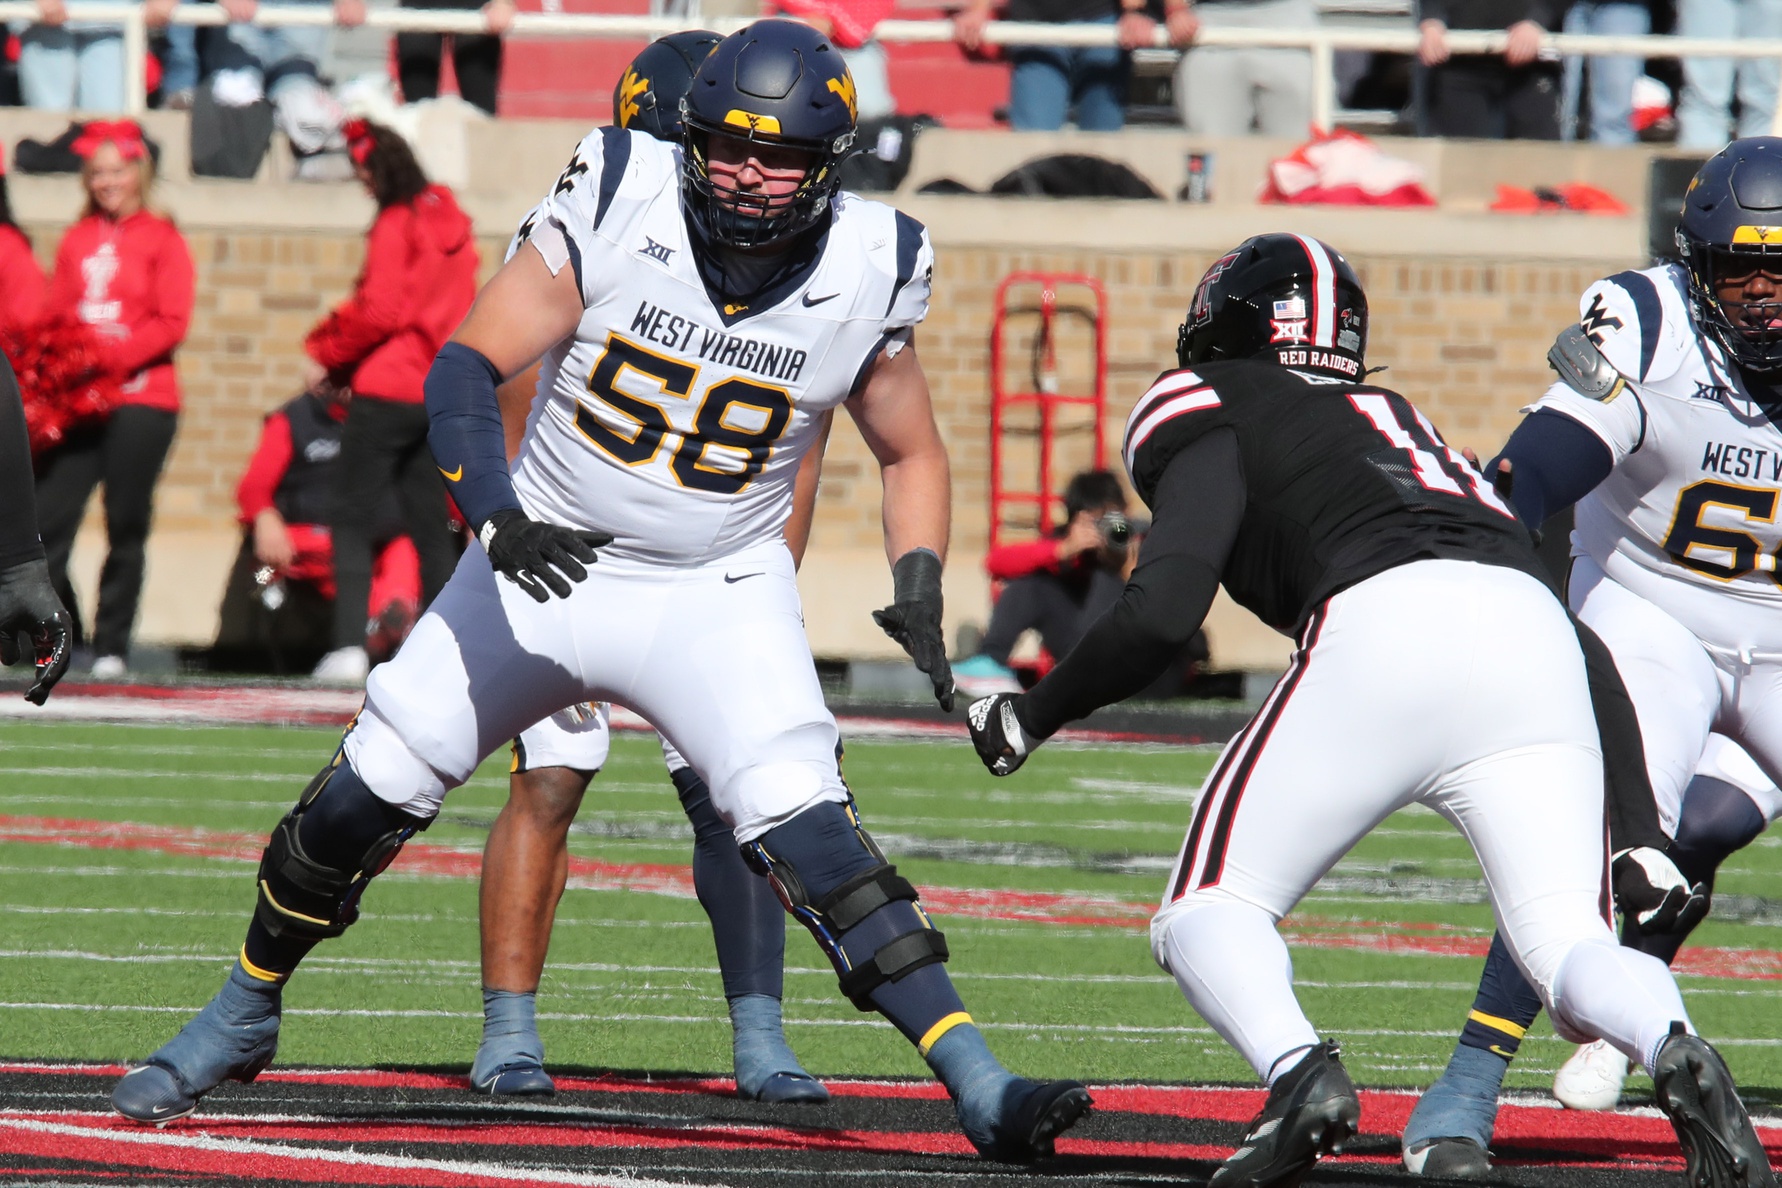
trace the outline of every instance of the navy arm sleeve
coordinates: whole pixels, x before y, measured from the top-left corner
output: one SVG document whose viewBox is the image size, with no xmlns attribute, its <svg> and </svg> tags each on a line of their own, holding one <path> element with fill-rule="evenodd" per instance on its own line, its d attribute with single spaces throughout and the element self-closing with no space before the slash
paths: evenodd
<svg viewBox="0 0 1782 1188">
<path fill-rule="evenodd" d="M 1038 738 L 1048 737 L 1068 722 L 1137 693 L 1155 680 L 1191 640 L 1210 608 L 1245 510 L 1244 476 L 1235 431 L 1222 427 L 1196 440 L 1170 461 L 1160 478 L 1151 502 L 1156 518 L 1143 542 L 1139 562 L 1119 600 L 1089 629 L 1075 648 L 1029 692 L 1016 699 L 1015 710 L 1024 731 Z"/>
<path fill-rule="evenodd" d="M 1604 480 L 1613 468 L 1613 455 L 1598 435 L 1573 418 L 1549 409 L 1540 409 L 1522 421 L 1499 456 L 1485 468 L 1487 475 L 1495 475 L 1500 461 L 1507 459 L 1511 464 L 1511 503 L 1525 524 L 1537 530 L 1548 518 L 1570 507 Z"/>
<path fill-rule="evenodd" d="M 0 571 L 42 558 L 44 553 L 36 521 L 33 469 L 21 396 L 13 370 L 4 355 L 0 355 Z"/>
<path fill-rule="evenodd" d="M 456 504 L 477 531 L 497 512 L 521 509 L 508 467 L 505 439 L 496 388 L 502 379 L 493 364 L 479 352 L 461 343 L 449 342 L 439 351 L 424 383 L 425 405 L 430 419 L 429 445 Z"/>
</svg>

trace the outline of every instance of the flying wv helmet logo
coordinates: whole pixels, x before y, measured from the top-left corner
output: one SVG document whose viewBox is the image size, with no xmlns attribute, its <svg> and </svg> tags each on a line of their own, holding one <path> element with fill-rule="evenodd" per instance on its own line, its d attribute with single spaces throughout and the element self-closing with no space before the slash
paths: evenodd
<svg viewBox="0 0 1782 1188">
<path fill-rule="evenodd" d="M 1592 343 L 1600 347 L 1603 342 L 1604 331 L 1608 329 L 1621 330 L 1625 323 L 1607 310 L 1605 298 L 1600 292 L 1594 295 L 1592 302 L 1580 322 L 1580 327 Z"/>
<path fill-rule="evenodd" d="M 827 80 L 827 88 L 839 96 L 846 106 L 852 119 L 857 119 L 857 90 L 851 74 L 845 72 L 841 77 Z"/>
<path fill-rule="evenodd" d="M 620 83 L 620 104 L 617 116 L 618 125 L 622 128 L 628 128 L 633 120 L 637 118 L 641 110 L 640 98 L 649 91 L 650 81 L 637 75 L 634 69 L 628 68 Z"/>
</svg>

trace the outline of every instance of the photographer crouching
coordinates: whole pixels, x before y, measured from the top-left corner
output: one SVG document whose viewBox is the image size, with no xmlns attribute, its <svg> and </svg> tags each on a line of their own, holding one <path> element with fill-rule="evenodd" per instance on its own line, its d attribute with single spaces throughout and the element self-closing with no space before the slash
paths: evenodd
<svg viewBox="0 0 1782 1188">
<path fill-rule="evenodd" d="M 1135 526 L 1127 519 L 1125 494 L 1112 472 L 1098 470 L 1078 473 L 1064 489 L 1065 522 L 1040 540 L 1000 546 L 986 556 L 986 567 L 992 579 L 1004 584 L 993 608 L 980 653 L 954 665 L 954 675 L 961 691 L 970 697 L 1021 690 L 1021 683 L 1009 666 L 1010 653 L 1025 630 L 1037 630 L 1049 655 L 1060 658 L 1072 649 L 1088 627 L 1122 594 L 1131 556 L 1136 556 Z"/>
</svg>

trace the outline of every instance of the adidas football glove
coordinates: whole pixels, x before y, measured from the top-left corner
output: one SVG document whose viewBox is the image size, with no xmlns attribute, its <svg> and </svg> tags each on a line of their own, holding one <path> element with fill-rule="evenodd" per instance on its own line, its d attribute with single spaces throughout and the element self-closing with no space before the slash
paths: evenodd
<svg viewBox="0 0 1782 1188">
<path fill-rule="evenodd" d="M 967 711 L 968 723 L 974 745 L 980 758 L 994 776 L 1006 776 L 1018 769 L 1029 755 L 1043 740 L 1028 735 L 1020 723 L 1015 711 L 1016 695 L 996 694 L 971 703 Z"/>
<path fill-rule="evenodd" d="M 874 621 L 909 654 L 918 669 L 930 678 L 938 702 L 945 711 L 951 712 L 955 703 L 955 688 L 942 630 L 942 611 L 941 560 L 928 549 L 915 549 L 903 555 L 893 566 L 894 604 L 873 613 Z"/>
<path fill-rule="evenodd" d="M 1615 899 L 1624 916 L 1633 920 L 1638 931 L 1647 934 L 1676 934 L 1691 930 L 1707 913 L 1710 901 L 1706 884 L 1699 883 L 1692 886 L 1667 854 L 1652 847 L 1636 847 L 1614 855 L 1612 870 Z"/>
<path fill-rule="evenodd" d="M 576 529 L 532 520 L 519 510 L 505 509 L 490 515 L 478 535 L 493 568 L 543 604 L 552 594 L 565 599 L 571 594 L 570 582 L 582 582 L 588 574 L 585 565 L 596 562 L 596 549 L 611 543 L 613 537 L 609 533 Z"/>
<path fill-rule="evenodd" d="M 0 571 L 0 662 L 11 666 L 27 655 L 35 665 L 35 680 L 25 696 L 30 701 L 41 706 L 69 666 L 74 624 L 53 589 L 46 560 L 40 558 Z"/>
</svg>

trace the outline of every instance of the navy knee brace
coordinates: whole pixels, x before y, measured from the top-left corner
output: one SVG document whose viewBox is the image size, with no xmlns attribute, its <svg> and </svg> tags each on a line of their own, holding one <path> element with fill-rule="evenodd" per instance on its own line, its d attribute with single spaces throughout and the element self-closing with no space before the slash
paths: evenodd
<svg viewBox="0 0 1782 1188">
<path fill-rule="evenodd" d="M 263 853 L 259 869 L 256 920 L 271 936 L 294 936 L 317 940 L 338 936 L 358 919 L 358 901 L 370 879 L 385 870 L 409 838 L 429 825 L 432 819 L 414 816 L 375 797 L 340 754 L 307 785 L 296 806 L 278 823 Z"/>
<path fill-rule="evenodd" d="M 886 982 L 897 982 L 919 969 L 948 960 L 946 939 L 920 908 L 916 888 L 897 873 L 861 825 L 852 802 L 816 805 L 741 848 L 749 866 L 769 879 L 784 906 L 810 930 L 837 969 L 841 991 L 861 1011 L 877 1010 L 870 996 Z M 862 931 L 870 919 L 876 924 Z"/>
</svg>

